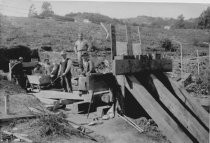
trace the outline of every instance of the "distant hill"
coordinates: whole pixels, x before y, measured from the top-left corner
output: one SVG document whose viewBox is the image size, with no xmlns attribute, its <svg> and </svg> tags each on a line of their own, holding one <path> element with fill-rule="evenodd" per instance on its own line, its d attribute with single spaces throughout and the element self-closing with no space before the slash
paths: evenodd
<svg viewBox="0 0 210 143">
<path fill-rule="evenodd" d="M 147 26 L 155 27 L 158 28 L 163 27 L 167 25 L 172 25 L 176 20 L 172 18 L 164 18 L 158 17 L 142 16 L 138 16 L 133 18 L 122 19 L 123 22 L 126 23 L 134 25 Z"/>
<path fill-rule="evenodd" d="M 86 19 L 87 19 L 93 23 L 98 24 L 100 24 L 100 22 L 106 23 L 119 24 L 123 24 L 122 21 L 122 20 L 111 18 L 108 16 L 103 15 L 98 13 L 88 13 L 86 12 L 82 13 L 78 12 L 80 13 L 70 13 L 65 15 L 65 17 L 67 17 L 72 18 L 78 21 L 80 21 Z"/>
</svg>

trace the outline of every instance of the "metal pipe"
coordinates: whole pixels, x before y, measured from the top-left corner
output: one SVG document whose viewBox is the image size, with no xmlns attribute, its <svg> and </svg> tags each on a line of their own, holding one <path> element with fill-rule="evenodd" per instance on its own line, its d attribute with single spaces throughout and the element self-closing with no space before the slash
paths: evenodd
<svg viewBox="0 0 210 143">
<path fill-rule="evenodd" d="M 118 113 L 118 117 L 119 116 L 128 123 L 141 133 L 143 132 L 143 128 L 142 130 L 138 125 L 134 124 L 126 118 L 122 116 Z"/>
</svg>

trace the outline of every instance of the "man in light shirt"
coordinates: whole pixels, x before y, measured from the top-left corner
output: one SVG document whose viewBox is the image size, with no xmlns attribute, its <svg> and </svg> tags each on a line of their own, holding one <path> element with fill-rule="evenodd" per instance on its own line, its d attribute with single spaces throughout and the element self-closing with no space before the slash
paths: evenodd
<svg viewBox="0 0 210 143">
<path fill-rule="evenodd" d="M 75 53 L 76 54 L 77 54 L 78 61 L 80 68 L 83 64 L 82 63 L 82 57 L 81 57 L 83 53 L 85 53 L 90 50 L 88 49 L 90 48 L 87 40 L 83 39 L 83 34 L 81 33 L 78 34 L 78 39 L 75 43 L 74 49 Z"/>
</svg>

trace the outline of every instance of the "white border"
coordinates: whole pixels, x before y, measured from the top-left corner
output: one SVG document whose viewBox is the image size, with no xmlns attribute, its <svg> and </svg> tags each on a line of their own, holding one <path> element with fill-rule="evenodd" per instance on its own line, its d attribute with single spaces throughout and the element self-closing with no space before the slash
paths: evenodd
<svg viewBox="0 0 210 143">
<path fill-rule="evenodd" d="M 85 1 L 100 2 L 145 2 L 160 3 L 199 3 L 210 4 L 210 0 L 46 0 L 49 1 L 59 1 L 57 2 L 62 1 L 75 1 L 73 2 L 80 1 Z M 45 0 L 30 0 L 33 1 L 47 1 Z"/>
</svg>

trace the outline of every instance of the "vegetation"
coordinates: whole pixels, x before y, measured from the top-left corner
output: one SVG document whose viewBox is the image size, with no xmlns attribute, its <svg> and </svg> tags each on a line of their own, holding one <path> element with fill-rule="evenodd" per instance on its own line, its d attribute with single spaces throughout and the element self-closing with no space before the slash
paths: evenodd
<svg viewBox="0 0 210 143">
<path fill-rule="evenodd" d="M 205 29 L 210 29 L 210 7 L 209 7 L 204 11 L 203 11 L 198 19 L 198 28 Z"/>
<path fill-rule="evenodd" d="M 164 50 L 168 52 L 168 51 L 173 52 L 178 51 L 176 50 L 180 48 L 175 44 L 173 43 L 171 39 L 167 38 L 164 38 L 159 41 L 160 47 L 164 49 Z"/>
<path fill-rule="evenodd" d="M 50 17 L 54 15 L 54 11 L 52 9 L 51 3 L 46 1 L 45 2 L 44 1 L 42 5 L 41 9 L 42 7 L 42 11 L 40 15 L 41 16 L 46 17 Z"/>
</svg>

